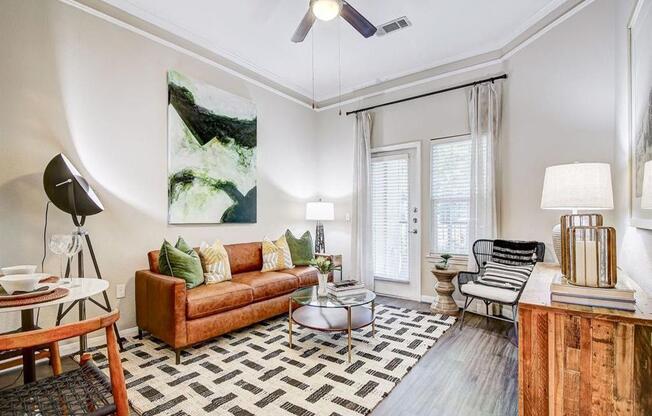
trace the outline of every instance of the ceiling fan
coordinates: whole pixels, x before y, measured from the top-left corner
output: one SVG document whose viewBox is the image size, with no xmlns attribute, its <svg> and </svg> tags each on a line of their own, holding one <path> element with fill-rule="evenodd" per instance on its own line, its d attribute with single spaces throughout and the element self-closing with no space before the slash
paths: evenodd
<svg viewBox="0 0 652 416">
<path fill-rule="evenodd" d="M 358 31 L 361 35 L 368 39 L 376 33 L 377 29 L 374 25 L 355 9 L 345 0 L 310 0 L 309 4 L 309 8 L 292 37 L 292 42 L 298 43 L 302 42 L 310 31 L 316 19 L 327 21 L 334 19 L 339 15 Z"/>
</svg>

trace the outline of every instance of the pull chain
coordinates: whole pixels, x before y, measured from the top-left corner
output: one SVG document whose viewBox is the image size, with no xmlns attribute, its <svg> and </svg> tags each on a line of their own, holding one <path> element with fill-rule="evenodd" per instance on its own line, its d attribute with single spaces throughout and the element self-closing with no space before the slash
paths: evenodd
<svg viewBox="0 0 652 416">
<path fill-rule="evenodd" d="M 341 46 L 341 19 L 338 19 L 338 66 L 339 100 L 339 115 L 342 116 L 342 66 L 341 51 L 342 47 Z"/>
<path fill-rule="evenodd" d="M 313 111 L 316 107 L 315 100 L 315 34 L 316 28 L 313 27 L 312 31 L 311 31 L 312 53 L 312 107 Z"/>
</svg>

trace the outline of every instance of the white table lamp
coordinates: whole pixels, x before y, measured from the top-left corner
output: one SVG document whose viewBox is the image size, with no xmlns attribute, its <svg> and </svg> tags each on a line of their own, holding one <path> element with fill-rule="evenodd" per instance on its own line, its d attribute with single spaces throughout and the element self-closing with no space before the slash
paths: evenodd
<svg viewBox="0 0 652 416">
<path fill-rule="evenodd" d="M 652 161 L 647 161 L 644 166 L 644 175 L 642 188 L 641 203 L 641 209 L 652 209 Z"/>
<path fill-rule="evenodd" d="M 325 253 L 325 246 L 324 231 L 322 221 L 330 221 L 334 220 L 334 204 L 331 202 L 318 202 L 308 202 L 306 205 L 306 220 L 317 221 L 315 243 L 315 253 Z"/>
<path fill-rule="evenodd" d="M 541 203 L 541 209 L 569 210 L 576 214 L 578 210 L 606 210 L 613 209 L 613 196 L 610 165 L 606 163 L 576 163 L 548 167 L 545 172 Z M 553 245 L 557 258 L 561 261 L 561 228 L 558 223 L 553 229 Z"/>
</svg>

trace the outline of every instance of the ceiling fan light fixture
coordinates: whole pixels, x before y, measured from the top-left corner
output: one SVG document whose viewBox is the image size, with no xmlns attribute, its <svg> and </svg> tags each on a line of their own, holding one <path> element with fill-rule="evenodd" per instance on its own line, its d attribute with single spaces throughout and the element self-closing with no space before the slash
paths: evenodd
<svg viewBox="0 0 652 416">
<path fill-rule="evenodd" d="M 323 21 L 329 21 L 333 19 L 339 15 L 341 11 L 342 7 L 342 0 L 311 0 L 311 9 L 316 18 Z"/>
</svg>

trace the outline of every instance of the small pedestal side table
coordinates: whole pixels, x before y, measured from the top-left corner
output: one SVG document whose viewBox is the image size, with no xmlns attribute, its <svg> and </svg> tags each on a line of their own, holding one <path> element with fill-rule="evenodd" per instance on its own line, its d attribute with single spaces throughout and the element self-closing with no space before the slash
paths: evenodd
<svg viewBox="0 0 652 416">
<path fill-rule="evenodd" d="M 432 272 L 437 281 L 435 288 L 437 295 L 431 306 L 431 312 L 453 316 L 457 316 L 459 313 L 459 309 L 452 296 L 455 288 L 451 281 L 457 276 L 458 271 L 452 270 L 443 270 L 433 269 Z"/>
</svg>

